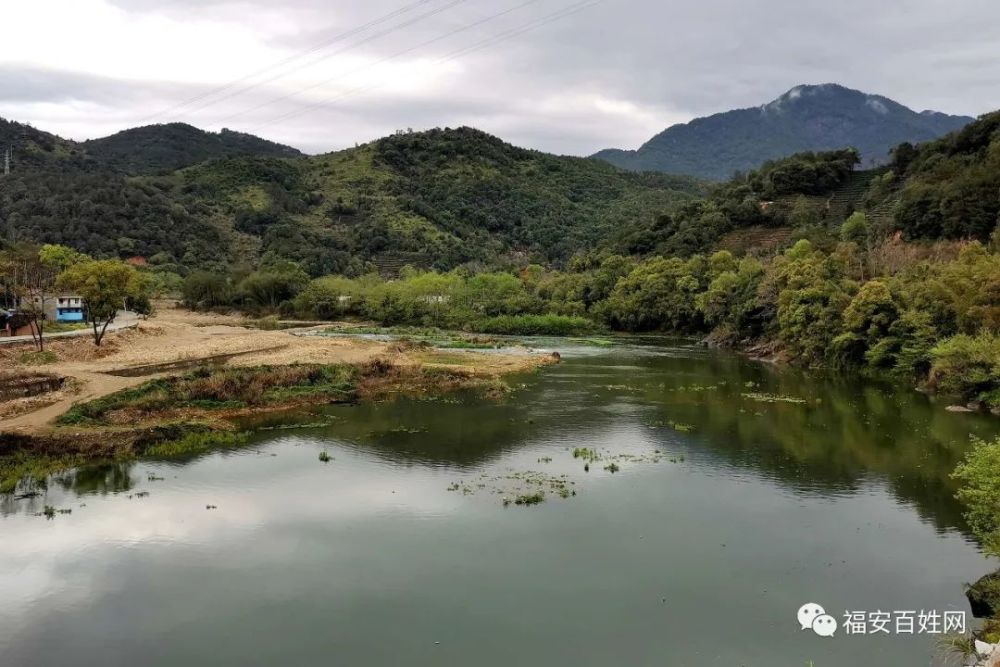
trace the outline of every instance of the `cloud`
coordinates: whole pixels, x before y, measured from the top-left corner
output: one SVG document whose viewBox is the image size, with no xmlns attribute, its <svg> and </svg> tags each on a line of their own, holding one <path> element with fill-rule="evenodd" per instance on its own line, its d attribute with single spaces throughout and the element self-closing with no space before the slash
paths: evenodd
<svg viewBox="0 0 1000 667">
<path fill-rule="evenodd" d="M 520 34 L 515 31 L 575 4 L 573 0 L 508 0 L 503 4 L 473 0 L 373 0 L 333 3 L 322 0 L 287 0 L 279 5 L 266 0 L 41 0 L 4 7 L 9 29 L 0 45 L 0 114 L 82 140 L 140 124 L 178 120 L 215 130 L 223 126 L 257 133 L 314 152 L 341 148 L 407 127 L 474 125 L 518 144 L 562 153 L 585 154 L 610 146 L 633 148 L 670 124 L 719 111 L 763 104 L 796 85 L 831 81 L 889 97 L 913 108 L 976 115 L 1000 106 L 1000 6 L 991 0 L 959 0 L 946 4 L 907 0 L 885 5 L 862 0 L 781 2 L 622 0 L 609 0 Z M 500 36 L 508 37 L 487 48 L 449 57 Z"/>
</svg>

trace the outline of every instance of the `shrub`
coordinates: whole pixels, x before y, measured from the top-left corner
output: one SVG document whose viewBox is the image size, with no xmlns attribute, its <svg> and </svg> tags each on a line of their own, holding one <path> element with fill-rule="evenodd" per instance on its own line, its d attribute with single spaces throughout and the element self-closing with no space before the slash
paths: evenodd
<svg viewBox="0 0 1000 667">
<path fill-rule="evenodd" d="M 1000 437 L 989 442 L 973 437 L 973 446 L 963 462 L 953 472 L 952 477 L 963 484 L 955 496 L 966 506 L 965 517 L 972 531 L 982 542 L 985 549 L 993 555 L 1000 556 Z"/>
<path fill-rule="evenodd" d="M 992 408 L 1000 407 L 1000 335 L 983 332 L 975 336 L 960 334 L 940 342 L 931 352 L 933 360 L 930 376 L 930 385 L 945 393 L 956 395 L 967 401 L 978 401 Z"/>
</svg>

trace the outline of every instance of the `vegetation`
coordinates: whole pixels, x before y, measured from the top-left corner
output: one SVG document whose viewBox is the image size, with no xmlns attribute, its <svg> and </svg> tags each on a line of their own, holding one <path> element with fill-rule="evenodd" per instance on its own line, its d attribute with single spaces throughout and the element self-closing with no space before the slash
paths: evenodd
<svg viewBox="0 0 1000 667">
<path fill-rule="evenodd" d="M 869 193 L 870 206 L 897 202 L 893 224 L 912 238 L 974 238 L 987 243 L 995 230 L 1000 212 L 1000 111 L 986 115 L 957 132 L 916 147 L 904 143 L 895 149 L 890 171 Z"/>
<path fill-rule="evenodd" d="M 115 319 L 119 311 L 130 303 L 134 306 L 145 302 L 148 291 L 148 283 L 143 275 L 131 266 L 116 260 L 87 260 L 69 266 L 59 277 L 56 284 L 60 289 L 82 297 L 85 305 L 86 318 L 92 327 L 95 345 L 100 346 L 108 327 Z"/>
<path fill-rule="evenodd" d="M 1000 475 L 996 475 L 1000 467 L 1000 438 L 988 441 L 973 437 L 973 448 L 967 455 L 965 461 L 956 468 L 953 475 L 962 485 L 956 497 L 967 507 L 966 518 L 972 531 L 982 543 L 985 549 L 994 556 L 1000 556 Z"/>
<path fill-rule="evenodd" d="M 196 270 L 250 269 L 281 260 L 295 261 L 312 277 L 334 273 L 356 276 L 374 270 L 392 274 L 406 264 L 447 270 L 463 264 L 496 265 L 528 256 L 544 263 L 565 261 L 580 247 L 593 247 L 622 226 L 653 216 L 702 192 L 693 178 L 623 173 L 609 165 L 584 159 L 558 157 L 517 148 L 470 128 L 401 134 L 339 153 L 315 157 L 291 157 L 283 146 L 271 150 L 254 139 L 249 150 L 219 149 L 218 142 L 233 144 L 235 134 L 209 135 L 180 125 L 140 128 L 97 142 L 78 144 L 0 120 L 0 141 L 17 145 L 14 169 L 0 192 L 0 238 L 21 238 L 70 246 L 98 258 L 145 257 L 154 272 L 183 276 Z M 121 170 L 143 175 L 128 178 Z"/>
<path fill-rule="evenodd" d="M 284 402 L 307 396 L 332 400 L 350 400 L 354 395 L 359 375 L 358 366 L 345 365 L 302 365 L 212 369 L 204 367 L 181 376 L 151 380 L 141 385 L 75 406 L 59 419 L 59 423 L 65 425 L 113 423 L 117 414 L 127 421 L 161 416 L 169 411 L 187 408 L 209 411 L 232 410 Z"/>
<path fill-rule="evenodd" d="M 129 129 L 104 138 L 83 142 L 82 147 L 88 157 L 102 164 L 132 175 L 168 172 L 212 159 L 240 156 L 270 156 L 293 157 L 302 155 L 298 150 L 246 134 L 224 129 L 218 133 L 207 132 L 183 123 L 170 123 Z"/>
<path fill-rule="evenodd" d="M 123 307 L 149 313 L 152 280 L 129 264 L 116 260 L 97 260 L 64 246 L 48 244 L 40 248 L 24 243 L 0 251 L 0 301 L 8 310 L 0 310 L 0 325 L 27 325 L 35 342 L 39 359 L 45 359 L 44 334 L 79 329 L 77 324 L 48 323 L 48 306 L 55 307 L 56 290 L 82 298 L 85 316 L 93 330 L 95 345 L 99 346 L 109 326 Z"/>
</svg>

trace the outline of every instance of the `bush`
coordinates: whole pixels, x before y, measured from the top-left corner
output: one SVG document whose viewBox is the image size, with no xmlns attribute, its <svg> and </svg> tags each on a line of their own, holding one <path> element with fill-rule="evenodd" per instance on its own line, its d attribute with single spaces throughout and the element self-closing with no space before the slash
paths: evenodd
<svg viewBox="0 0 1000 667">
<path fill-rule="evenodd" d="M 985 550 L 995 556 L 1000 556 L 1000 437 L 989 442 L 973 437 L 973 448 L 967 455 L 965 461 L 958 466 L 951 476 L 962 484 L 956 496 L 966 507 L 965 517 L 972 531 L 982 542 Z"/>
<path fill-rule="evenodd" d="M 991 408 L 1000 408 L 1000 335 L 983 332 L 975 336 L 960 334 L 947 339 L 938 344 L 931 352 L 933 360 L 930 376 L 930 385 L 945 393 L 959 396 L 966 401 L 978 401 Z"/>
</svg>

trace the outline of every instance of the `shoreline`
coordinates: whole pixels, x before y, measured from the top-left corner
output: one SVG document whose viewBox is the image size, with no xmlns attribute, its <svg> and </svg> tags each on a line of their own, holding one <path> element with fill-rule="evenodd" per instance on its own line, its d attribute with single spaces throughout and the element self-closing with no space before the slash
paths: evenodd
<svg viewBox="0 0 1000 667">
<path fill-rule="evenodd" d="M 348 340 L 296 335 L 304 329 L 275 331 L 248 328 L 236 317 L 208 315 L 170 308 L 132 330 L 109 336 L 105 347 L 97 348 L 83 340 L 53 341 L 48 347 L 59 359 L 53 364 L 22 366 L 24 373 L 56 375 L 64 379 L 67 389 L 8 401 L 6 415 L 0 418 L 0 493 L 16 492 L 22 478 L 38 478 L 91 461 L 140 457 L 151 447 L 183 439 L 192 434 L 235 434 L 234 419 L 324 404 L 383 399 L 398 394 L 434 394 L 469 389 L 496 396 L 505 392 L 504 376 L 529 372 L 558 361 L 552 355 L 483 353 L 472 351 L 436 350 L 403 341 Z M 34 348 L 11 346 L 0 351 L 0 361 L 15 359 Z M 69 419 L 103 405 L 118 406 L 96 419 Z M 264 392 L 240 394 L 240 383 L 269 388 Z M 166 401 L 147 411 L 141 409 L 142 400 L 149 404 L 154 396 Z M 170 394 L 165 388 L 182 386 L 185 393 Z M 233 400 L 220 400 L 219 393 L 233 392 Z M 335 377 L 340 385 L 323 384 Z M 130 406 L 129 397 L 143 399 Z"/>
</svg>

